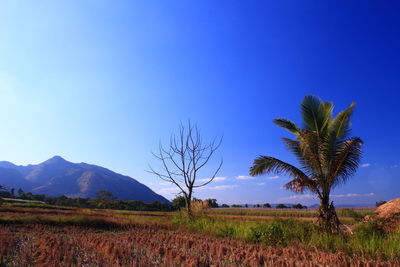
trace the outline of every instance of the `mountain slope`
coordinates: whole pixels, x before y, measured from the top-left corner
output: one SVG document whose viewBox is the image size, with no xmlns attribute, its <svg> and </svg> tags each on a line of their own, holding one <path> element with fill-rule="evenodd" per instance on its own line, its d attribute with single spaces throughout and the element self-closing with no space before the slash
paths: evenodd
<svg viewBox="0 0 400 267">
<path fill-rule="evenodd" d="M 158 201 L 163 202 L 168 202 L 168 200 L 152 191 L 151 189 L 130 177 L 119 174 L 105 168 L 99 166 L 83 163 L 74 163 L 67 161 L 58 155 L 46 161 L 36 165 L 18 166 L 6 161 L 0 162 L 0 184 L 10 188 L 21 188 L 27 192 L 31 192 L 35 194 L 44 194 L 48 196 L 57 196 L 64 195 L 68 197 L 94 198 L 99 190 L 105 190 L 110 192 L 119 199 L 126 200 L 140 200 L 146 202 Z"/>
</svg>

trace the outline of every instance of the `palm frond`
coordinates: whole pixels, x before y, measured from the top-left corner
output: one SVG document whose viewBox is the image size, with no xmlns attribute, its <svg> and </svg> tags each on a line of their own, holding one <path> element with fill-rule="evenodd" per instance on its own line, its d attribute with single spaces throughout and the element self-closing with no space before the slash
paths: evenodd
<svg viewBox="0 0 400 267">
<path fill-rule="evenodd" d="M 325 149 L 326 159 L 328 165 L 335 159 L 335 155 L 337 147 L 341 144 L 343 140 L 350 132 L 350 119 L 354 109 L 356 103 L 352 103 L 348 108 L 338 114 L 331 122 L 329 126 L 329 133 L 326 138 Z"/>
<path fill-rule="evenodd" d="M 320 136 L 323 137 L 327 135 L 329 130 L 329 126 L 331 123 L 332 119 L 333 107 L 333 103 L 328 101 L 327 102 L 323 102 L 320 106 L 320 111 L 322 115 L 322 120 L 320 132 L 321 132 Z"/>
<path fill-rule="evenodd" d="M 322 177 L 326 171 L 325 166 L 326 166 L 324 150 L 324 143 L 323 139 L 319 137 L 318 133 L 309 131 L 310 132 L 305 132 L 300 136 L 298 137 L 300 141 L 299 144 L 301 151 L 302 149 L 303 160 L 308 169 L 312 172 L 314 177 Z"/>
<path fill-rule="evenodd" d="M 329 178 L 330 179 L 330 183 L 333 187 L 339 184 L 344 182 L 353 175 L 356 171 L 360 162 L 362 154 L 361 148 L 363 144 L 363 142 L 360 138 L 356 137 L 344 141 L 340 144 L 336 151 L 335 156 L 335 160 L 331 164 L 331 169 L 332 171 Z"/>
<path fill-rule="evenodd" d="M 293 179 L 300 178 L 309 178 L 306 174 L 299 169 L 292 165 L 275 158 L 266 156 L 260 156 L 255 159 L 253 165 L 250 169 L 250 176 L 256 176 L 268 173 L 272 173 L 276 174 L 285 173 L 289 174 Z"/>
<path fill-rule="evenodd" d="M 303 154 L 301 150 L 300 142 L 299 141 L 287 138 L 282 138 L 283 142 L 284 142 L 287 149 L 295 155 L 298 159 L 302 159 L 303 158 Z"/>
<path fill-rule="evenodd" d="M 352 103 L 348 108 L 341 112 L 333 119 L 331 124 L 330 126 L 330 130 L 331 134 L 335 136 L 336 139 L 341 139 L 346 137 L 350 132 L 350 119 L 355 107 L 355 103 Z"/>
<path fill-rule="evenodd" d="M 302 118 L 304 126 L 304 130 L 313 131 L 318 131 L 319 127 L 318 126 L 318 113 L 319 107 L 322 101 L 318 98 L 311 95 L 305 96 L 301 104 L 301 108 Z"/>
<path fill-rule="evenodd" d="M 280 127 L 283 128 L 292 133 L 297 134 L 301 133 L 301 129 L 293 122 L 287 119 L 281 118 L 277 118 L 279 119 L 275 119 L 272 121 Z"/>
<path fill-rule="evenodd" d="M 287 149 L 294 154 L 298 161 L 299 161 L 302 171 L 306 173 L 307 176 L 311 176 L 315 175 L 315 173 L 313 169 L 311 169 L 309 164 L 305 158 L 301 146 L 300 141 L 287 138 L 282 138 L 283 142 L 284 142 Z M 301 135 L 297 136 L 300 140 L 301 136 Z"/>
<path fill-rule="evenodd" d="M 316 179 L 304 178 L 297 178 L 292 180 L 283 186 L 285 187 L 283 188 L 293 191 L 297 193 L 302 193 L 306 190 L 309 190 L 314 193 L 319 193 L 318 188 L 318 184 L 316 183 Z"/>
<path fill-rule="evenodd" d="M 331 102 L 324 102 L 320 99 L 312 95 L 307 95 L 303 100 L 301 104 L 301 110 L 304 127 L 304 130 L 311 131 L 315 132 L 321 137 L 325 135 L 329 126 L 332 115 L 333 105 Z"/>
</svg>

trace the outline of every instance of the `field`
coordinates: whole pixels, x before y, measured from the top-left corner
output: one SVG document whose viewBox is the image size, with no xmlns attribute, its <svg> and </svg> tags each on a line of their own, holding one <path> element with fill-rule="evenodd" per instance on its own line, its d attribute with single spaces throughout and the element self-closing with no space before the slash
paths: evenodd
<svg viewBox="0 0 400 267">
<path fill-rule="evenodd" d="M 370 214 L 371 210 L 340 210 L 339 214 L 354 230 L 352 237 L 337 237 L 327 236 L 320 232 L 311 221 L 316 211 L 242 210 L 228 210 L 216 209 L 207 211 L 194 220 L 188 220 L 178 213 L 156 212 L 144 212 L 82 209 L 35 204 L 24 204 L 15 203 L 0 206 L 0 266 L 311 266 L 400 266 L 400 240 L 398 232 L 380 236 L 375 234 L 373 226 L 357 229 L 359 218 L 365 214 Z"/>
</svg>

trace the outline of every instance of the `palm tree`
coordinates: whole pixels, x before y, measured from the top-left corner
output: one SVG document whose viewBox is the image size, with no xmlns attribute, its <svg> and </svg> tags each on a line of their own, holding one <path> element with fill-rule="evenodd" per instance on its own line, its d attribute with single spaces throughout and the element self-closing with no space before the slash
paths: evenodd
<svg viewBox="0 0 400 267">
<path fill-rule="evenodd" d="M 255 176 L 267 173 L 285 173 L 291 176 L 292 180 L 284 186 L 285 188 L 302 194 L 306 189 L 316 195 L 320 200 L 320 204 L 318 221 L 320 225 L 328 231 L 333 233 L 338 232 L 340 223 L 336 213 L 332 201 L 330 204 L 330 193 L 333 188 L 344 183 L 356 172 L 361 156 L 361 148 L 363 141 L 357 137 L 349 137 L 351 124 L 350 119 L 356 103 L 352 103 L 348 108 L 341 112 L 334 118 L 332 117 L 333 105 L 331 102 L 325 102 L 315 96 L 309 95 L 303 99 L 301 106 L 301 112 L 303 123 L 302 129 L 291 121 L 283 118 L 275 119 L 274 123 L 294 134 L 295 139 L 282 138 L 288 150 L 292 152 L 299 161 L 300 167 L 299 168 L 275 158 L 267 156 L 260 156 L 254 160 L 253 166 L 250 169 L 250 175 Z"/>
</svg>

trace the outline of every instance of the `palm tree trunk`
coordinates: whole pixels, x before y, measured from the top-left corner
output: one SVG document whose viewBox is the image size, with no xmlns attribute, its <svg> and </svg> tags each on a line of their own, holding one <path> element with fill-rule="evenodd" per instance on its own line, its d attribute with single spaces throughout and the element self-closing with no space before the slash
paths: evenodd
<svg viewBox="0 0 400 267">
<path fill-rule="evenodd" d="M 340 228 L 339 230 L 340 222 L 338 216 L 337 216 L 333 202 L 329 203 L 329 196 L 325 196 L 320 199 L 320 204 L 318 221 L 319 225 L 329 233 L 339 233 Z"/>
</svg>

